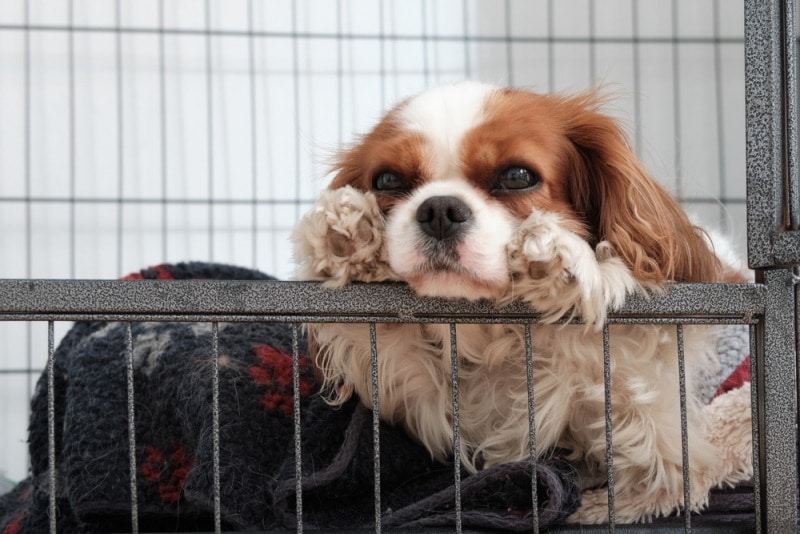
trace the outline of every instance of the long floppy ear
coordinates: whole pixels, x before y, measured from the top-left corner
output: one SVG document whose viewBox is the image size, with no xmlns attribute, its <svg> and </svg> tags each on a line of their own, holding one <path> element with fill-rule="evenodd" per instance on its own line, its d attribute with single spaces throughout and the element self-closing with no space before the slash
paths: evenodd
<svg viewBox="0 0 800 534">
<path fill-rule="evenodd" d="M 625 135 L 614 119 L 596 110 L 600 101 L 595 93 L 591 92 L 566 99 L 563 103 L 570 109 L 566 115 L 566 134 L 571 143 L 569 190 L 571 199 L 577 212 L 585 218 L 596 241 L 609 241 L 617 254 L 631 269 L 635 277 L 644 282 L 661 284 L 667 281 L 686 282 L 709 282 L 719 280 L 722 268 L 717 257 L 710 249 L 703 231 L 692 223 L 675 199 L 650 177 L 632 150 Z"/>
</svg>

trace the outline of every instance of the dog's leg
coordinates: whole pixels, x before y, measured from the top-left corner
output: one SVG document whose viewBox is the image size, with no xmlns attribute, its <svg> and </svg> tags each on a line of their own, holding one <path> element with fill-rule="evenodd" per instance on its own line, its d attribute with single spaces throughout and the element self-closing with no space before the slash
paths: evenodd
<svg viewBox="0 0 800 534">
<path fill-rule="evenodd" d="M 324 191 L 315 206 L 306 214 L 293 231 L 292 238 L 295 244 L 295 259 L 298 265 L 298 279 L 303 280 L 320 280 L 330 287 L 340 287 L 352 281 L 372 282 L 397 279 L 388 265 L 383 234 L 384 218 L 373 195 L 347 186 L 339 189 Z"/>
<path fill-rule="evenodd" d="M 753 476 L 752 461 L 750 384 L 745 385 L 716 399 L 704 409 L 707 421 L 705 441 L 690 441 L 690 504 L 688 508 L 693 512 L 699 512 L 707 505 L 710 490 L 717 487 L 732 486 Z M 664 474 L 658 487 L 648 483 L 647 470 L 642 468 L 632 470 L 624 467 L 618 471 L 615 464 L 615 520 L 621 523 L 626 523 L 647 520 L 654 517 L 669 515 L 684 508 L 683 470 L 680 462 L 668 462 L 662 467 Z M 580 509 L 567 520 L 572 523 L 596 524 L 608 521 L 608 498 L 607 487 L 585 491 L 582 495 Z M 706 456 L 705 460 L 692 454 L 692 448 L 701 446 L 713 451 L 713 458 Z"/>
<path fill-rule="evenodd" d="M 554 322 L 564 317 L 580 316 L 588 325 L 602 326 L 608 310 L 620 307 L 628 294 L 641 289 L 629 270 L 622 260 L 614 256 L 610 245 L 606 242 L 599 243 L 595 250 L 581 237 L 565 228 L 565 223 L 558 214 L 536 211 L 524 221 L 508 248 L 509 262 L 513 282 L 506 300 L 521 297 L 542 313 L 541 322 Z"/>
</svg>

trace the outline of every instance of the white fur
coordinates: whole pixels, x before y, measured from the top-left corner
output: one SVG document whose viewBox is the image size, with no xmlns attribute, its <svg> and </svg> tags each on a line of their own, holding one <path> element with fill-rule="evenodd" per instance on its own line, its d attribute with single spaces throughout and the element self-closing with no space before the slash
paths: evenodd
<svg viewBox="0 0 800 534">
<path fill-rule="evenodd" d="M 498 89 L 494 86 L 473 82 L 468 82 L 437 87 L 425 92 L 410 100 L 399 111 L 398 119 L 405 129 L 423 134 L 436 153 L 432 161 L 436 166 L 433 170 L 433 180 L 450 178 L 458 163 L 458 152 L 464 135 L 481 122 L 484 118 L 484 106 L 488 98 Z"/>
<path fill-rule="evenodd" d="M 419 294 L 474 299 L 496 296 L 489 287 L 482 289 L 469 282 L 478 280 L 492 287 L 505 287 L 509 278 L 508 264 L 505 257 L 505 249 L 512 235 L 514 223 L 506 211 L 500 204 L 489 203 L 462 178 L 452 178 L 445 181 L 434 181 L 416 190 L 407 201 L 399 205 L 387 218 L 386 235 L 389 266 L 403 279 L 409 279 L 418 274 L 426 275 L 421 282 L 413 284 Z M 421 244 L 425 237 L 415 219 L 416 210 L 426 199 L 443 195 L 454 196 L 463 201 L 472 212 L 472 223 L 457 248 L 459 263 L 464 273 L 425 273 L 426 258 L 420 253 Z"/>
<path fill-rule="evenodd" d="M 347 187 L 327 192 L 294 233 L 301 279 L 328 280 L 331 284 L 392 279 L 407 280 L 418 293 L 445 297 L 494 298 L 500 305 L 520 297 L 541 313 L 540 322 L 531 325 L 534 388 L 536 451 L 541 454 L 556 446 L 571 450 L 571 458 L 595 475 L 604 476 L 606 455 L 603 326 L 608 311 L 621 307 L 629 294 L 646 290 L 606 241 L 592 247 L 556 213 L 534 210 L 524 221 L 516 219 L 499 203 L 476 190 L 457 172 L 459 140 L 483 117 L 484 104 L 494 89 L 478 83 L 436 89 L 408 101 L 399 114 L 406 127 L 423 133 L 435 148 L 431 158 L 434 170 L 427 183 L 396 204 L 385 221 L 373 196 Z M 670 513 L 684 506 L 676 327 L 666 325 L 610 325 L 610 343 L 616 520 L 633 521 Z M 527 459 L 530 455 L 526 345 L 521 325 L 473 324 L 457 326 L 461 444 L 460 457 L 470 472 L 504 462 Z M 453 449 L 450 343 L 449 325 L 421 324 L 378 325 L 377 329 L 380 418 L 403 427 L 441 461 L 448 461 Z M 692 502 L 685 506 L 695 511 L 706 504 L 709 488 L 747 478 L 750 458 L 727 459 L 725 443 L 707 440 L 706 417 L 692 385 L 696 373 L 717 366 L 714 327 L 688 326 L 684 328 L 690 478 Z M 316 359 L 332 404 L 343 403 L 355 393 L 369 407 L 372 397 L 370 335 L 366 324 L 313 324 L 308 326 L 318 348 Z M 414 217 L 418 208 L 428 197 L 454 195 L 469 206 L 474 218 L 457 248 L 459 270 L 425 271 L 420 245 L 423 237 Z M 605 489 L 586 491 L 584 504 L 571 520 L 593 522 L 606 520 Z M 579 315 L 588 325 L 553 324 Z M 352 255 L 332 254 L 332 250 L 351 251 Z M 744 426 L 750 411 L 741 414 Z"/>
</svg>

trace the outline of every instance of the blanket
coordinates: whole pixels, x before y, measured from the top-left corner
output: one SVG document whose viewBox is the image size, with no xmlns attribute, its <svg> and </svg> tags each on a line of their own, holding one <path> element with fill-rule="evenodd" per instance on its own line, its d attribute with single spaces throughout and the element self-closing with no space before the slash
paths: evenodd
<svg viewBox="0 0 800 534">
<path fill-rule="evenodd" d="M 141 531 L 207 530 L 212 527 L 214 511 L 212 381 L 213 377 L 212 332 L 210 323 L 160 323 L 132 324 L 135 401 L 136 492 Z M 275 323 L 228 323 L 219 325 L 219 450 L 220 508 L 224 530 L 268 530 L 295 527 L 296 511 L 291 326 Z M 131 523 L 127 379 L 127 326 L 120 322 L 79 322 L 66 334 L 54 354 L 57 524 L 60 532 L 92 532 L 128 530 Z M 334 409 L 321 400 L 308 358 L 299 356 L 302 423 L 303 522 L 306 527 L 369 528 L 374 521 L 372 413 L 355 401 Z M 455 524 L 453 467 L 434 462 L 425 449 L 396 428 L 380 424 L 380 440 L 382 525 L 396 528 L 451 527 Z M 498 466 L 473 475 L 462 473 L 461 501 L 463 526 L 529 530 L 532 521 L 531 466 L 525 461 Z M 47 375 L 41 376 L 32 401 L 29 431 L 30 477 L 0 499 L 0 533 L 7 534 L 48 531 L 48 502 Z M 543 528 L 560 522 L 576 509 L 580 501 L 571 466 L 554 450 L 536 465 L 538 516 Z M 214 264 L 190 263 L 159 266 L 130 275 L 126 279 L 271 279 L 258 271 Z"/>
</svg>

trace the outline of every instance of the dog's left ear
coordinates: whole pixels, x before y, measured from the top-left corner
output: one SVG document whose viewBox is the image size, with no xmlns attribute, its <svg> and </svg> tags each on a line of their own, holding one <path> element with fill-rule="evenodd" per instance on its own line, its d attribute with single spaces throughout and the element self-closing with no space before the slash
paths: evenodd
<svg viewBox="0 0 800 534">
<path fill-rule="evenodd" d="M 598 111 L 598 99 L 595 93 L 589 93 L 566 99 L 563 104 L 569 109 L 566 115 L 566 135 L 570 142 L 568 148 L 568 181 L 569 195 L 575 209 L 585 220 L 596 242 L 609 241 L 615 252 L 631 269 L 636 278 L 647 283 L 714 281 L 718 279 L 721 268 L 719 260 L 710 250 L 702 230 L 693 224 L 675 199 L 650 177 L 631 148 L 624 133 L 614 119 Z"/>
</svg>

